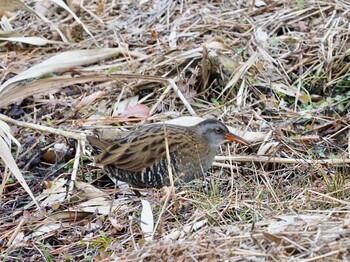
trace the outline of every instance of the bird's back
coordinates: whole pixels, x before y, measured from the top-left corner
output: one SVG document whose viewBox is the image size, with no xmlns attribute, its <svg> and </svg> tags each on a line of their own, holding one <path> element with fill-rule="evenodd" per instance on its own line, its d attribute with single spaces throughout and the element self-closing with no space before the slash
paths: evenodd
<svg viewBox="0 0 350 262">
<path fill-rule="evenodd" d="M 164 130 L 164 124 L 146 126 L 131 132 L 121 139 L 112 145 L 106 148 L 95 160 L 95 164 L 104 166 L 107 171 L 118 179 L 128 183 L 136 187 L 161 187 L 169 184 L 168 171 L 168 161 L 166 155 L 166 146 L 165 139 L 167 139 L 171 164 L 171 168 L 175 177 L 175 183 L 188 182 L 198 177 L 207 171 L 213 160 L 207 159 L 210 149 L 205 141 L 202 140 L 198 135 L 195 128 L 184 127 L 173 125 L 166 125 Z M 214 157 L 215 153 L 210 154 Z"/>
</svg>

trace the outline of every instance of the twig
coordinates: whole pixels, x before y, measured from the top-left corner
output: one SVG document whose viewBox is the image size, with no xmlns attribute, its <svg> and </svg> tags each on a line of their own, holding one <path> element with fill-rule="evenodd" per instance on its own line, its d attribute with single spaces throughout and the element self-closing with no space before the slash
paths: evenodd
<svg viewBox="0 0 350 262">
<path fill-rule="evenodd" d="M 21 121 L 15 120 L 2 114 L 0 114 L 0 120 L 22 127 L 30 128 L 31 129 L 40 131 L 54 134 L 78 140 L 84 141 L 86 140 L 86 136 L 84 134 L 71 132 L 57 129 L 36 124 L 29 123 Z"/>
<path fill-rule="evenodd" d="M 164 139 L 166 152 L 167 164 L 168 174 L 170 183 L 171 193 L 173 196 L 175 191 L 174 188 L 174 182 L 172 169 L 172 165 L 170 155 L 169 146 L 168 137 L 168 133 L 166 127 L 165 122 L 163 123 L 164 135 Z"/>
<path fill-rule="evenodd" d="M 166 96 L 170 91 L 171 90 L 171 86 L 169 85 L 164 91 L 153 106 L 152 107 L 149 113 L 149 116 L 152 116 L 157 109 L 158 105 L 163 101 Z"/>
<path fill-rule="evenodd" d="M 339 254 L 344 253 L 342 252 L 346 252 L 346 249 L 336 249 L 338 250 L 334 250 L 325 254 L 324 254 L 317 256 L 306 259 L 301 260 L 304 262 L 319 261 L 324 258 L 332 256 L 334 257 L 338 257 L 338 253 Z M 335 256 L 336 254 L 337 256 Z"/>
<path fill-rule="evenodd" d="M 338 165 L 342 166 L 343 165 L 350 164 L 350 160 L 349 158 L 339 159 L 305 159 L 285 158 L 269 156 L 230 156 L 232 157 L 226 156 L 216 156 L 215 161 L 223 161 L 242 162 L 246 162 L 244 163 L 251 162 L 277 163 L 286 164 L 300 164 L 304 163 L 313 164 L 327 164 Z M 217 163 L 215 162 L 213 164 L 214 166 L 231 168 L 230 164 Z"/>
<path fill-rule="evenodd" d="M 68 198 L 70 198 L 73 193 L 75 183 L 78 170 L 80 158 L 81 156 L 81 151 L 82 145 L 80 140 L 78 140 L 76 147 L 76 152 L 74 160 L 73 169 L 72 168 L 71 179 L 69 184 L 68 193 Z"/>
<path fill-rule="evenodd" d="M 174 90 L 175 92 L 183 103 L 191 115 L 195 116 L 197 115 L 181 92 L 175 83 L 176 82 L 172 79 L 168 79 L 168 81 L 170 85 Z"/>
<path fill-rule="evenodd" d="M 323 197 L 328 199 L 339 203 L 344 204 L 347 206 L 350 206 L 350 202 L 339 199 L 323 194 L 319 192 L 317 192 L 313 190 L 308 190 L 308 192 L 309 192 L 316 195 Z"/>
<path fill-rule="evenodd" d="M 170 197 L 170 196 L 174 195 L 172 194 L 172 190 L 167 187 L 164 187 L 164 189 L 166 193 L 166 198 L 163 205 L 157 221 L 154 227 L 154 230 L 151 236 L 151 239 L 154 239 L 154 236 L 157 229 L 159 225 L 168 204 Z"/>
<path fill-rule="evenodd" d="M 16 228 L 8 241 L 7 246 L 11 246 L 14 240 L 20 231 L 21 229 L 22 231 L 23 226 L 25 222 L 25 221 L 24 217 L 22 217 L 19 222 Z"/>
</svg>

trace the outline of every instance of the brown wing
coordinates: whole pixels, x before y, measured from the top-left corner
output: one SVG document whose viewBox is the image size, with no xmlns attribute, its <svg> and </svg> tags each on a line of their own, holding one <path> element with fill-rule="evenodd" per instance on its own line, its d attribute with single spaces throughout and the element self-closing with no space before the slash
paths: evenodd
<svg viewBox="0 0 350 262">
<path fill-rule="evenodd" d="M 164 129 L 163 125 L 149 125 L 132 132 L 116 143 L 107 148 L 95 159 L 95 163 L 99 165 L 114 165 L 119 169 L 135 172 L 140 171 L 147 167 L 151 166 L 157 162 L 162 158 L 166 156 L 165 140 L 164 135 Z M 178 148 L 182 148 L 194 138 L 188 133 L 184 134 L 183 127 L 173 126 L 167 125 L 169 152 L 175 152 Z"/>
</svg>

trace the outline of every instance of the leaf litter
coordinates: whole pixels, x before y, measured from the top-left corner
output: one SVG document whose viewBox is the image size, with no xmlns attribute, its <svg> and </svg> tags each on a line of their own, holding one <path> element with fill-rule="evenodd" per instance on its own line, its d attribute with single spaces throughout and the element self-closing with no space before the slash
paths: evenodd
<svg viewBox="0 0 350 262">
<path fill-rule="evenodd" d="M 1 5 L 0 58 L 0 137 L 1 151 L 0 254 L 4 261 L 27 261 L 33 257 L 44 260 L 119 261 L 199 261 L 234 261 L 238 260 L 265 261 L 345 261 L 349 259 L 349 203 L 350 127 L 349 32 L 349 3 L 335 0 L 326 2 L 316 1 L 179 1 L 70 2 L 68 6 L 62 1 L 21 2 L 6 1 Z M 252 149 L 227 145 L 221 148 L 209 176 L 204 180 L 178 188 L 174 192 L 142 190 L 140 199 L 125 185 L 115 186 L 93 162 L 93 157 L 97 152 L 85 142 L 85 134 L 106 134 L 105 139 L 112 139 L 143 124 L 169 122 L 190 125 L 201 119 L 210 117 L 219 119 L 252 143 Z M 9 146 L 10 140 L 18 142 L 14 148 Z M 14 150 L 22 146 L 18 155 Z M 34 195 L 38 206 L 33 201 Z"/>
</svg>

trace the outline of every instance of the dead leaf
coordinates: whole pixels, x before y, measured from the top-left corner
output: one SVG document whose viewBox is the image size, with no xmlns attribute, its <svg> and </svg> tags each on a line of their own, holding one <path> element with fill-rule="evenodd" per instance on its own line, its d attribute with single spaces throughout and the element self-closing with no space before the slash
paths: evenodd
<svg viewBox="0 0 350 262">
<path fill-rule="evenodd" d="M 257 7 L 261 7 L 266 6 L 266 3 L 265 2 L 260 0 L 256 0 L 254 4 L 256 8 Z"/>
<path fill-rule="evenodd" d="M 3 83 L 0 87 L 0 94 L 11 84 L 23 80 L 33 78 L 40 77 L 48 73 L 56 72 L 60 72 L 74 67 L 88 64 L 119 55 L 122 49 L 116 48 L 103 48 L 101 49 L 77 50 L 68 51 L 57 54 L 32 67 L 9 79 Z"/>
<path fill-rule="evenodd" d="M 120 117 L 131 118 L 129 117 L 147 118 L 149 114 L 150 110 L 150 108 L 145 105 L 141 104 L 137 104 L 137 105 L 130 107 L 127 108 L 124 112 L 120 114 Z"/>
<path fill-rule="evenodd" d="M 297 92 L 298 91 L 294 90 L 292 86 L 289 86 L 282 83 L 271 83 L 271 88 L 276 91 L 292 97 L 295 97 Z"/>
<path fill-rule="evenodd" d="M 45 199 L 39 204 L 43 207 L 47 206 L 51 206 L 53 204 L 60 203 L 64 201 L 65 201 L 66 194 L 66 190 L 65 185 L 67 184 L 67 180 L 65 179 L 60 178 L 50 182 L 50 186 L 46 184 L 46 189 L 36 198 L 41 199 Z"/>
<path fill-rule="evenodd" d="M 217 57 L 221 64 L 223 65 L 224 69 L 225 70 L 231 73 L 238 68 L 242 59 L 242 58 L 238 56 L 238 55 L 233 58 L 230 57 L 220 52 L 217 52 Z"/>
<path fill-rule="evenodd" d="M 262 232 L 266 239 L 267 239 L 272 242 L 276 243 L 277 245 L 281 245 L 283 243 L 283 239 L 273 234 L 271 234 L 267 232 Z"/>
<path fill-rule="evenodd" d="M 11 150 L 11 142 L 15 142 L 18 147 L 21 147 L 18 141 L 11 135 L 10 131 L 10 127 L 4 122 L 0 120 L 0 158 L 3 162 L 6 167 L 10 170 L 17 180 L 33 200 L 33 201 L 39 209 L 39 205 L 31 190 L 26 182 L 13 157 Z M 3 182 L 0 186 L 0 196 L 2 196 L 3 189 L 6 184 L 8 178 L 8 173 L 6 172 L 7 175 L 3 177 Z"/>
<path fill-rule="evenodd" d="M 40 1 L 36 1 L 34 11 L 38 14 L 42 14 L 40 15 L 45 16 L 50 12 L 52 12 L 53 1 L 52 3 L 50 0 L 42 0 Z"/>
<path fill-rule="evenodd" d="M 142 205 L 141 218 L 141 225 L 140 225 L 142 230 L 145 235 L 145 240 L 147 241 L 151 241 L 152 239 L 152 235 L 154 228 L 154 218 L 152 210 L 150 203 L 146 200 L 141 200 Z"/>
<path fill-rule="evenodd" d="M 131 107 L 137 105 L 139 100 L 139 96 L 137 95 L 134 96 L 126 98 L 125 99 L 121 101 L 117 101 L 114 105 L 113 107 L 113 111 L 112 116 L 114 117 L 119 115 L 125 111 L 128 107 Z"/>
<path fill-rule="evenodd" d="M 258 155 L 265 155 L 269 153 L 267 152 L 274 152 L 272 151 L 276 149 L 275 148 L 279 145 L 279 142 L 267 142 L 265 143 L 264 143 L 260 146 L 258 151 L 257 154 Z"/>
<path fill-rule="evenodd" d="M 86 106 L 91 104 L 97 99 L 106 94 L 106 92 L 102 91 L 97 91 L 90 95 L 83 98 L 75 107 L 77 109 L 79 109 Z"/>
<path fill-rule="evenodd" d="M 309 143 L 316 142 L 320 141 L 320 137 L 317 135 L 304 135 L 306 136 L 296 137 L 298 138 L 293 138 L 293 140 L 298 142 L 305 143 Z"/>
<path fill-rule="evenodd" d="M 15 37 L 22 37 L 21 33 L 17 31 L 13 30 L 15 31 L 0 31 L 0 37 L 4 38 Z"/>
<path fill-rule="evenodd" d="M 19 0 L 1 0 L 0 3 L 0 13 L 1 15 L 7 11 L 12 12 L 19 10 L 27 10 L 27 9 L 24 3 Z"/>
<path fill-rule="evenodd" d="M 300 33 L 301 32 L 307 32 L 309 29 L 308 23 L 304 21 L 298 21 L 298 25 Z"/>
<path fill-rule="evenodd" d="M 59 41 L 55 41 L 46 39 L 42 37 L 5 37 L 1 37 L 0 40 L 3 41 L 7 41 L 24 43 L 32 45 L 41 46 L 48 44 L 63 44 L 63 42 Z"/>
<path fill-rule="evenodd" d="M 26 85 L 17 84 L 13 87 L 0 95 L 0 108 L 9 105 L 9 104 L 26 98 L 32 96 L 40 97 L 45 95 L 52 94 L 58 92 L 61 88 L 66 87 L 71 85 L 80 84 L 92 81 L 97 82 L 104 82 L 109 81 L 113 78 L 103 75 L 90 75 L 77 77 L 73 77 L 70 75 L 64 75 L 60 76 L 56 76 L 48 78 L 41 79 L 24 84 Z"/>
<path fill-rule="evenodd" d="M 58 143 L 56 144 L 55 144 L 53 148 L 49 148 L 42 156 L 42 158 L 45 162 L 53 164 L 56 163 L 62 159 L 62 157 L 66 155 L 68 151 L 69 148 L 68 147 L 66 144 Z"/>
<path fill-rule="evenodd" d="M 92 185 L 91 184 L 80 181 L 75 181 L 75 186 L 79 191 L 79 192 L 78 196 L 81 198 L 91 200 L 91 199 L 95 199 L 101 197 L 102 197 L 108 200 L 110 199 L 110 196 L 106 193 L 100 190 Z"/>
</svg>

